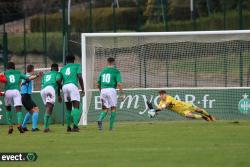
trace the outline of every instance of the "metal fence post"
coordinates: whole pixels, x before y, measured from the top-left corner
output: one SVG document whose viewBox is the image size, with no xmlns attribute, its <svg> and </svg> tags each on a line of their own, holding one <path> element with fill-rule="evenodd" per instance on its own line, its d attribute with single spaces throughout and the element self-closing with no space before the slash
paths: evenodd
<svg viewBox="0 0 250 167">
<path fill-rule="evenodd" d="M 243 17 L 242 4 L 242 0 L 240 0 L 238 1 L 239 5 L 238 3 L 239 17 L 239 29 L 242 30 L 243 28 Z"/>
<path fill-rule="evenodd" d="M 141 22 L 140 18 L 141 20 L 140 12 L 140 0 L 136 0 L 136 11 L 137 9 L 136 13 L 137 17 L 136 18 L 137 22 L 136 20 L 136 31 L 139 32 L 140 32 Z"/>
<path fill-rule="evenodd" d="M 168 20 L 167 16 L 169 15 L 167 15 L 168 11 L 167 9 L 168 1 L 166 0 L 162 0 L 162 6 L 163 18 L 165 31 L 168 31 Z"/>
<path fill-rule="evenodd" d="M 116 18 L 116 11 L 115 6 L 116 8 L 116 4 L 115 0 L 112 1 L 112 5 L 113 13 L 112 11 L 113 15 L 112 13 L 113 23 L 113 32 L 116 32 L 117 31 Z"/>
<path fill-rule="evenodd" d="M 24 61 L 24 70 L 26 74 L 27 59 L 27 53 L 26 38 L 26 12 L 24 12 L 23 27 L 23 47 Z M 26 10 L 27 9 L 23 10 L 26 11 Z"/>
<path fill-rule="evenodd" d="M 88 25 L 88 30 L 89 32 L 93 32 L 92 18 L 92 0 L 89 0 L 89 12 Z"/>
<path fill-rule="evenodd" d="M 8 60 L 8 37 L 6 32 L 4 32 L 3 35 L 3 53 L 4 63 L 3 61 L 4 67 L 4 71 L 6 68 L 6 67 Z"/>
<path fill-rule="evenodd" d="M 223 0 L 223 27 L 225 31 L 226 29 L 226 8 L 227 10 L 226 5 L 226 0 Z"/>
<path fill-rule="evenodd" d="M 46 8 L 46 4 L 45 0 L 43 0 L 43 13 L 44 17 L 43 32 L 43 40 L 44 54 L 44 59 L 45 67 L 47 67 L 47 19 L 46 14 L 47 16 Z"/>
<path fill-rule="evenodd" d="M 191 18 L 192 23 L 193 31 L 196 31 L 196 24 L 195 9 L 195 0 L 190 0 L 190 4 Z"/>
</svg>

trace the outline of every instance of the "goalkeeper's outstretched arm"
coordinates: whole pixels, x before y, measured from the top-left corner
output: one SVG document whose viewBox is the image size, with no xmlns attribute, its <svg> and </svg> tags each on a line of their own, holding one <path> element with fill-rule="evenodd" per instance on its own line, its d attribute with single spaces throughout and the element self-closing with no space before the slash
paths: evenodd
<svg viewBox="0 0 250 167">
<path fill-rule="evenodd" d="M 172 103 L 164 102 L 166 103 L 161 104 L 163 103 L 159 103 L 159 105 L 157 105 L 157 107 L 156 111 L 159 110 L 157 111 L 161 111 L 170 107 L 171 105 L 172 107 Z"/>
</svg>

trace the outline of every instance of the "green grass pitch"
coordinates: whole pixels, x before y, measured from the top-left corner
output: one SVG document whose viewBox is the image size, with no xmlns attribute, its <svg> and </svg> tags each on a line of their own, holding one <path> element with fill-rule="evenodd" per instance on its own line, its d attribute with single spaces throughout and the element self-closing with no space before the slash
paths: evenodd
<svg viewBox="0 0 250 167">
<path fill-rule="evenodd" d="M 96 124 L 91 124 L 86 127 L 81 127 L 81 133 L 67 133 L 65 127 L 58 125 L 51 125 L 53 132 L 49 133 L 37 132 L 28 132 L 24 134 L 20 134 L 16 129 L 12 135 L 7 135 L 7 126 L 0 126 L 0 152 L 36 152 L 38 156 L 37 162 L 0 162 L 0 166 L 6 166 L 10 167 L 14 166 L 37 167 L 35 166 L 52 167 L 75 167 L 79 166 L 90 167 L 94 166 L 101 167 L 155 167 L 159 166 L 182 167 L 209 167 L 213 166 L 224 167 L 250 167 L 250 121 L 243 121 L 236 123 L 225 121 L 210 122 L 194 121 L 181 121 L 177 122 L 173 121 L 159 122 L 155 121 L 153 122 L 132 122 L 116 123 L 116 127 L 114 131 L 110 132 L 107 130 L 108 124 L 105 124 L 105 130 L 100 132 L 96 129 Z"/>
</svg>

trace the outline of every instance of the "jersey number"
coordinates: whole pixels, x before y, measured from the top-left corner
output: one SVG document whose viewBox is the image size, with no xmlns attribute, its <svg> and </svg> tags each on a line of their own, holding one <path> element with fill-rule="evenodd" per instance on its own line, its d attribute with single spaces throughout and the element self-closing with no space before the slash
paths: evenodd
<svg viewBox="0 0 250 167">
<path fill-rule="evenodd" d="M 102 82 L 106 83 L 110 83 L 110 74 L 109 73 L 107 74 L 103 74 L 102 77 Z"/>
<path fill-rule="evenodd" d="M 50 81 L 51 77 L 51 75 L 47 75 L 45 81 L 46 79 L 46 82 Z"/>
<path fill-rule="evenodd" d="M 14 75 L 10 75 L 9 77 L 10 83 L 15 83 L 15 76 Z"/>
<path fill-rule="evenodd" d="M 71 71 L 70 73 L 70 68 L 67 68 L 65 73 L 66 75 L 70 75 Z"/>
</svg>

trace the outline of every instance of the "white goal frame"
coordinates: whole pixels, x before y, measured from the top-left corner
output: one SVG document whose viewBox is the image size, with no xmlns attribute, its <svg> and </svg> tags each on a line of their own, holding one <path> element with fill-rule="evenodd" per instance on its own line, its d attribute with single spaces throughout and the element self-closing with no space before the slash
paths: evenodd
<svg viewBox="0 0 250 167">
<path fill-rule="evenodd" d="M 195 31 L 175 32 L 144 32 L 124 33 L 82 33 L 81 36 L 81 40 L 82 60 L 82 73 L 84 84 L 88 83 L 86 74 L 87 68 L 86 63 L 87 65 L 86 58 L 87 51 L 86 48 L 86 38 L 91 37 L 128 37 L 135 36 L 139 37 L 148 36 L 182 36 L 203 35 L 233 35 L 246 34 L 250 34 L 250 30 L 228 30 L 226 31 Z M 82 100 L 82 108 L 83 110 L 81 120 L 79 124 L 82 125 L 87 125 L 87 114 L 88 110 L 87 105 L 87 100 L 85 95 Z M 189 88 L 185 87 L 181 88 L 175 88 L 171 87 L 173 88 L 163 88 L 166 89 L 249 89 L 249 87 L 193 87 Z M 156 89 L 164 89 L 162 88 L 134 88 L 132 89 L 126 89 L 128 90 L 132 90 L 137 89 L 135 90 Z M 88 89 L 88 85 L 85 85 L 85 89 L 86 95 L 88 91 L 89 92 L 97 90 L 95 89 L 86 90 L 87 87 Z"/>
</svg>

